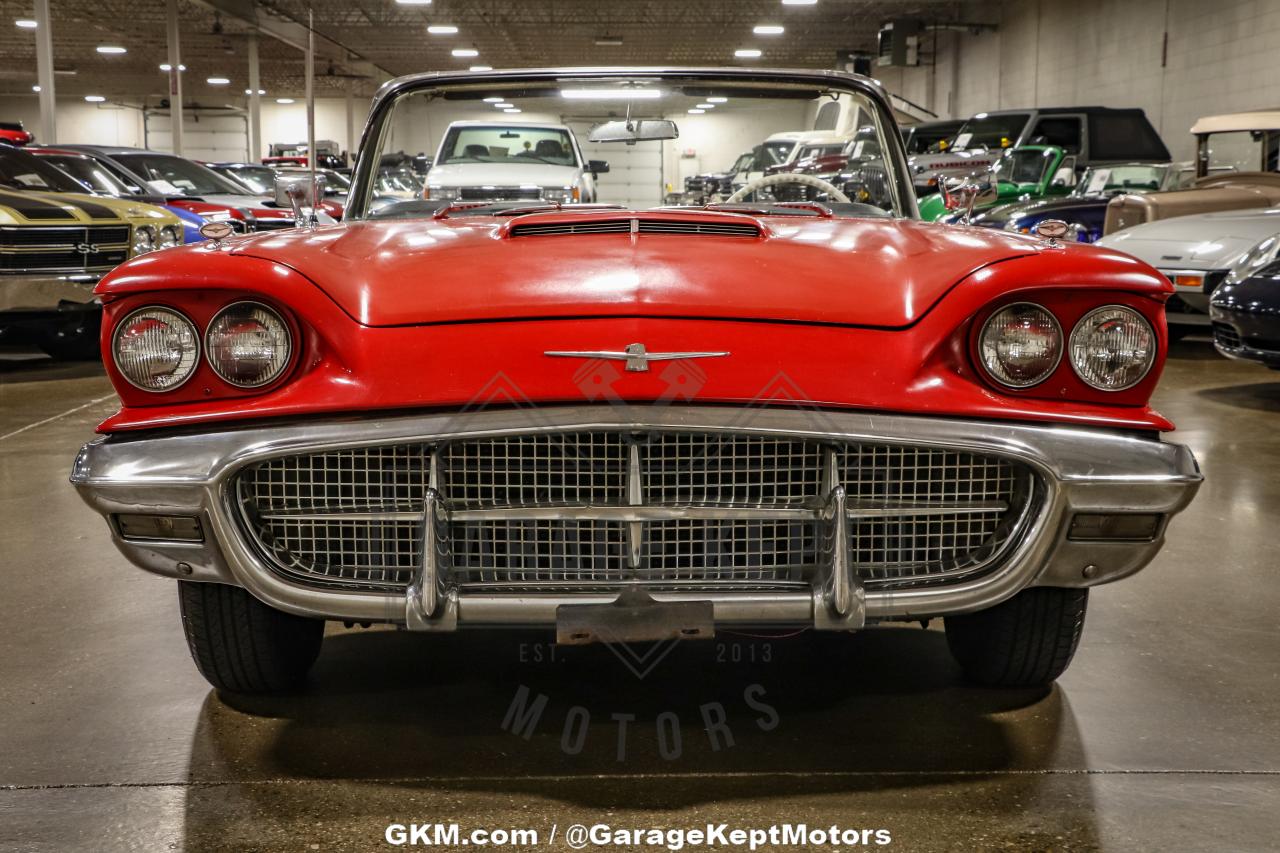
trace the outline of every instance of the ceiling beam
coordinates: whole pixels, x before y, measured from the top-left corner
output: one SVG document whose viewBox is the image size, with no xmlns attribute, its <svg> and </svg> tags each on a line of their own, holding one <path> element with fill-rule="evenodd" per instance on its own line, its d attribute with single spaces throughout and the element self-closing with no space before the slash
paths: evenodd
<svg viewBox="0 0 1280 853">
<path fill-rule="evenodd" d="M 305 53 L 308 40 L 308 29 L 306 25 L 289 19 L 261 13 L 255 0 L 191 0 L 197 5 L 242 22 L 263 35 L 274 39 Z M 315 56 L 328 60 L 348 73 L 368 77 L 376 83 L 382 81 L 380 75 L 395 76 L 390 72 L 363 58 L 356 52 L 339 42 L 316 31 Z"/>
</svg>

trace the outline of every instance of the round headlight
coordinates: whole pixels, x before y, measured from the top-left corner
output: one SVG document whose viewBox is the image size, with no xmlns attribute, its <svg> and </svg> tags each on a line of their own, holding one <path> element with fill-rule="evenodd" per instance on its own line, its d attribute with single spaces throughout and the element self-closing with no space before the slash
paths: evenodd
<svg viewBox="0 0 1280 853">
<path fill-rule="evenodd" d="M 169 226 L 161 227 L 159 235 L 159 249 L 168 248 L 180 245 L 181 241 L 181 235 L 177 226 Z"/>
<path fill-rule="evenodd" d="M 1156 337 L 1150 325 L 1140 313 L 1130 308 L 1113 305 L 1092 310 L 1077 323 L 1070 337 L 1070 352 L 1073 368 L 1082 381 L 1094 388 L 1106 391 L 1120 391 L 1133 387 L 1145 377 L 1154 363 L 1157 348 Z"/>
<path fill-rule="evenodd" d="M 134 227 L 132 249 L 135 256 L 153 251 L 156 247 L 157 238 L 155 230 L 152 226 L 146 225 L 141 225 Z"/>
<path fill-rule="evenodd" d="M 140 389 L 157 392 L 170 390 L 183 384 L 194 372 L 199 358 L 199 337 L 195 326 L 185 317 L 171 309 L 152 306 L 132 312 L 117 326 L 113 336 L 112 351 L 115 364 L 127 381 Z"/>
<path fill-rule="evenodd" d="M 1063 353 L 1063 337 L 1060 326 L 1052 314 L 1042 307 L 1031 303 L 1020 303 L 1004 307 L 989 318 L 983 327 L 979 342 L 979 352 L 982 363 L 989 375 L 1000 384 L 1016 388 L 1030 387 L 1046 379 L 1056 368 Z"/>
<path fill-rule="evenodd" d="M 217 374 L 230 384 L 243 388 L 261 387 L 277 379 L 288 365 L 291 351 L 291 337 L 287 324 L 275 311 L 260 303 L 240 302 L 226 307 L 215 316 L 206 333 L 206 349 L 208 361 Z"/>
</svg>

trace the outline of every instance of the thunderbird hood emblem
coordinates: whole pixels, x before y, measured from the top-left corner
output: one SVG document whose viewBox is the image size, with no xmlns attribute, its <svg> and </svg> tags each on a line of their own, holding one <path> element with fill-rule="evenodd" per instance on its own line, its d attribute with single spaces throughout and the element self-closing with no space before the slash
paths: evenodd
<svg viewBox="0 0 1280 853">
<path fill-rule="evenodd" d="M 626 361 L 626 371 L 644 372 L 649 370 L 649 361 L 667 361 L 728 356 L 730 352 L 724 351 L 660 352 L 648 353 L 643 343 L 631 343 L 622 351 L 544 351 L 545 356 Z"/>
</svg>

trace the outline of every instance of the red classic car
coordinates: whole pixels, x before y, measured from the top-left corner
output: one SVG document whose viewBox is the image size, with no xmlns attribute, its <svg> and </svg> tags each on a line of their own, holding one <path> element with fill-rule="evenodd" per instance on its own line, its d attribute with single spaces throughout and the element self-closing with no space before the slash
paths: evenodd
<svg viewBox="0 0 1280 853">
<path fill-rule="evenodd" d="M 177 580 L 183 625 L 199 670 L 219 689 L 252 692 L 297 688 L 320 650 L 324 619 L 434 631 L 521 625 L 554 629 L 559 643 L 672 641 L 710 637 L 720 626 L 838 631 L 943 618 L 950 649 L 969 678 L 986 685 L 1043 685 L 1065 670 L 1080 636 L 1089 588 L 1136 573 L 1160 551 L 1169 519 L 1190 502 L 1202 478 L 1188 449 L 1158 437 L 1173 426 L 1148 404 L 1165 359 L 1167 278 L 1126 255 L 1051 239 L 919 221 L 901 139 L 881 87 L 860 76 L 818 71 L 569 69 L 410 75 L 385 85 L 372 105 L 343 223 L 244 236 L 213 233 L 210 242 L 128 261 L 100 283 L 105 364 L 122 404 L 75 459 L 71 480 L 108 522 L 117 547 L 140 568 Z M 662 175 L 629 178 L 594 206 L 497 199 L 371 201 L 382 150 L 434 150 L 450 120 L 487 116 L 495 132 L 460 156 L 499 162 L 538 154 L 504 138 L 501 102 L 533 114 L 562 114 L 573 101 L 576 113 L 620 116 L 580 131 L 585 145 L 629 144 L 676 162 L 682 121 L 695 109 L 701 148 L 736 150 L 741 140 L 709 138 L 707 108 L 793 128 L 840 110 L 875 131 L 884 186 L 856 203 L 828 184 L 826 204 L 765 202 L 661 208 Z M 633 99 L 650 119 L 624 118 Z"/>
</svg>

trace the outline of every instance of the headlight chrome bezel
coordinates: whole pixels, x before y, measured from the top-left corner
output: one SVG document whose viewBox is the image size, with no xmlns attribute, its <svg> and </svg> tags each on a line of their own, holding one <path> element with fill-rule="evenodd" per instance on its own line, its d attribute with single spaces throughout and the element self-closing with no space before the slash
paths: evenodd
<svg viewBox="0 0 1280 853">
<path fill-rule="evenodd" d="M 130 243 L 130 257 L 135 257 L 155 251 L 159 246 L 159 236 L 155 227 L 148 224 L 134 225 Z M 143 248 L 140 238 L 146 236 L 146 244 Z"/>
<path fill-rule="evenodd" d="M 1020 391 L 1032 388 L 1045 382 L 1058 371 L 1067 348 L 1067 341 L 1060 322 L 1053 312 L 1041 304 L 1028 301 L 1019 301 L 998 306 L 993 310 L 983 323 L 976 340 L 976 357 L 983 374 L 991 381 L 1001 388 Z M 1053 331 L 1056 336 L 1056 352 L 1052 365 L 1031 380 L 1022 382 L 1013 381 L 1000 375 L 991 365 L 987 356 L 987 336 L 993 324 L 1002 314 L 1015 309 L 1032 309 L 1043 313 L 1049 320 Z"/>
<path fill-rule="evenodd" d="M 1107 304 L 1093 309 L 1084 314 L 1075 324 L 1066 344 L 1072 369 L 1077 378 L 1091 389 L 1107 393 L 1123 392 L 1135 387 L 1144 381 L 1150 374 L 1156 363 L 1159 350 L 1159 339 L 1155 330 L 1150 321 L 1140 312 L 1132 307 L 1121 304 Z M 1138 322 L 1146 332 L 1150 342 L 1145 362 L 1140 372 L 1126 384 L 1110 386 L 1098 384 L 1090 379 L 1087 370 L 1083 368 L 1077 358 L 1077 341 L 1080 336 L 1093 334 L 1097 325 L 1096 317 L 1103 314 L 1122 312 Z"/>
<path fill-rule="evenodd" d="M 168 225 L 160 227 L 157 244 L 157 249 L 163 249 L 172 248 L 176 246 L 182 245 L 183 240 L 180 226 L 174 225 Z"/>
<path fill-rule="evenodd" d="M 146 305 L 129 312 L 115 327 L 112 333 L 110 351 L 113 365 L 122 378 L 132 386 L 146 392 L 159 394 L 173 391 L 182 387 L 198 372 L 202 353 L 200 332 L 195 323 L 182 311 L 167 305 Z M 192 344 L 189 365 L 181 379 L 174 383 L 160 388 L 147 386 L 136 381 L 121 363 L 119 347 L 121 336 L 135 319 L 144 314 L 167 314 L 178 320 L 189 334 Z M 160 317 L 152 317 L 158 321 L 168 323 L 168 321 Z"/>
<path fill-rule="evenodd" d="M 209 367 L 222 381 L 239 390 L 258 391 L 273 385 L 287 375 L 295 357 L 295 334 L 288 320 L 282 312 L 267 304 L 256 300 L 239 300 L 223 306 L 211 317 L 203 336 L 205 360 Z M 245 382 L 225 373 L 213 355 L 215 348 L 211 338 L 218 330 L 219 324 L 233 311 L 246 309 L 252 312 L 261 311 L 278 323 L 284 338 L 284 356 L 266 378 L 251 382 Z"/>
</svg>

